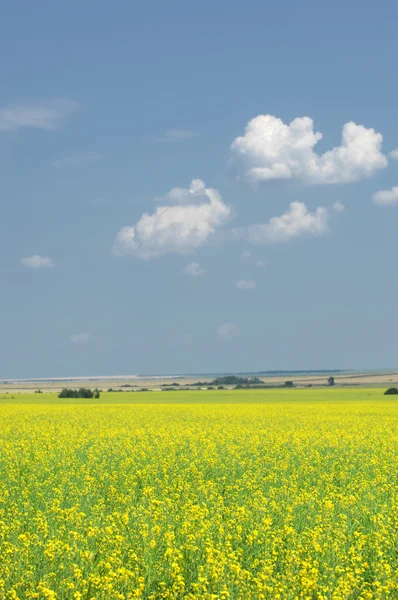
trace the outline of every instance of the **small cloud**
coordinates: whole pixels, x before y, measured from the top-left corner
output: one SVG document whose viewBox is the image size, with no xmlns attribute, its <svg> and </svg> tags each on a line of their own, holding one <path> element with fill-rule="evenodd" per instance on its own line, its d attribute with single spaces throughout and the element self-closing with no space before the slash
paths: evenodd
<svg viewBox="0 0 398 600">
<path fill-rule="evenodd" d="M 21 263 L 24 267 L 36 269 L 45 268 L 53 268 L 55 265 L 54 261 L 48 257 L 43 257 L 39 255 L 31 255 L 33 256 L 25 257 L 21 258 Z"/>
<path fill-rule="evenodd" d="M 252 225 L 247 228 L 247 234 L 251 243 L 256 244 L 282 243 L 297 237 L 313 235 L 314 236 L 320 236 L 328 232 L 328 211 L 322 207 L 318 207 L 314 213 L 310 213 L 304 203 L 296 202 L 291 202 L 287 211 L 280 216 L 271 218 L 267 224 L 256 224 Z"/>
<path fill-rule="evenodd" d="M 84 332 L 85 333 L 74 334 L 70 336 L 69 341 L 76 344 L 84 344 L 89 342 L 93 340 L 94 338 L 90 333 Z"/>
<path fill-rule="evenodd" d="M 398 186 L 392 188 L 389 190 L 381 190 L 375 193 L 372 198 L 373 202 L 381 206 L 389 206 L 393 205 L 398 204 Z"/>
<path fill-rule="evenodd" d="M 339 212 L 340 213 L 345 211 L 345 207 L 343 204 L 338 201 L 336 201 L 333 205 L 333 207 L 332 207 L 335 212 Z"/>
<path fill-rule="evenodd" d="M 265 264 L 262 260 L 258 260 L 256 263 L 256 267 L 259 268 L 263 268 L 261 269 L 265 268 L 266 265 Z"/>
<path fill-rule="evenodd" d="M 68 157 L 57 159 L 52 162 L 52 166 L 59 168 L 77 168 L 98 161 L 100 158 L 100 154 L 93 152 L 84 152 L 72 155 Z"/>
<path fill-rule="evenodd" d="M 23 128 L 32 128 L 48 130 L 55 130 L 69 113 L 76 108 L 76 103 L 66 98 L 56 98 L 45 101 L 28 104 L 19 104 L 13 105 L 0 109 L 0 132 L 14 132 Z"/>
<path fill-rule="evenodd" d="M 149 137 L 149 141 L 152 141 L 156 143 L 176 143 L 186 141 L 195 137 L 199 134 L 195 130 L 178 129 L 170 129 L 165 131 L 163 135 L 151 140 Z"/>
<path fill-rule="evenodd" d="M 229 341 L 233 339 L 238 333 L 238 327 L 233 323 L 228 322 L 222 324 L 217 327 L 216 332 L 219 337 L 226 341 Z"/>
<path fill-rule="evenodd" d="M 256 288 L 256 281 L 254 280 L 247 280 L 241 279 L 243 280 L 239 280 L 235 283 L 235 287 L 240 290 L 252 290 Z"/>
<path fill-rule="evenodd" d="M 193 262 L 186 265 L 183 271 L 186 275 L 189 275 L 195 277 L 199 277 L 205 275 L 206 272 L 205 269 L 201 268 L 199 264 L 195 262 Z"/>
<path fill-rule="evenodd" d="M 251 254 L 252 253 L 248 250 L 245 250 L 242 254 L 242 258 L 250 258 Z"/>
<path fill-rule="evenodd" d="M 395 159 L 393 160 L 398 160 L 398 148 L 397 148 L 393 150 L 389 153 L 390 158 Z"/>
</svg>

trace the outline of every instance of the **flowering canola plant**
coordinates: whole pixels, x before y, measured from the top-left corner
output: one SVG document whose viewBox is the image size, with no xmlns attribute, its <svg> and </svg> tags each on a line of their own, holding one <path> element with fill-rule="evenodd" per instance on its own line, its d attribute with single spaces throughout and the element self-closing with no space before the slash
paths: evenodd
<svg viewBox="0 0 398 600">
<path fill-rule="evenodd" d="M 398 402 L 384 399 L 380 391 L 363 401 L 350 399 L 347 391 L 341 401 L 338 389 L 317 399 L 316 390 L 279 397 L 277 392 L 255 392 L 234 390 L 234 403 L 217 403 L 220 392 L 204 392 L 207 403 L 183 403 L 184 392 L 168 393 L 164 403 L 151 403 L 151 391 L 145 395 L 145 404 L 128 403 L 126 394 L 122 403 L 106 402 L 97 403 L 61 404 L 60 399 L 45 403 L 1 402 L 0 407 L 0 595 L 1 599 L 96 600 L 149 599 L 223 600 L 232 599 L 329 600 L 398 598 Z"/>
</svg>

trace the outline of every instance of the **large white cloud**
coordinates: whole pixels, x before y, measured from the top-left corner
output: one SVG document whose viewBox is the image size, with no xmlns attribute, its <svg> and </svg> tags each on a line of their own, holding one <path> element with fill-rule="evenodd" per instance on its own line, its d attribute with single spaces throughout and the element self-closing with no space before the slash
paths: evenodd
<svg viewBox="0 0 398 600">
<path fill-rule="evenodd" d="M 286 242 L 293 238 L 304 236 L 318 236 L 328 232 L 328 211 L 322 207 L 318 207 L 314 213 L 309 212 L 305 204 L 300 202 L 292 202 L 289 206 L 288 210 L 280 216 L 272 217 L 267 224 L 255 224 L 248 227 L 247 234 L 249 241 L 255 244 L 266 244 Z"/>
<path fill-rule="evenodd" d="M 313 131 L 313 119 L 307 117 L 297 118 L 287 125 L 280 119 L 272 115 L 259 115 L 248 122 L 244 135 L 235 139 L 231 147 L 232 162 L 243 166 L 245 177 L 250 180 L 257 181 L 276 179 L 290 179 L 297 178 L 313 184 L 331 184 L 351 182 L 373 175 L 377 170 L 385 168 L 388 163 L 387 158 L 381 151 L 383 137 L 373 129 L 351 122 L 345 124 L 342 131 L 342 144 L 322 154 L 317 154 L 313 149 L 323 137 L 321 133 Z"/>
<path fill-rule="evenodd" d="M 216 230 L 227 220 L 231 212 L 230 208 L 225 204 L 217 190 L 205 187 L 203 181 L 196 179 L 191 182 L 189 188 L 174 188 L 161 200 L 165 205 L 160 206 L 151 214 L 143 214 L 135 225 L 123 227 L 116 236 L 115 252 L 120 255 L 131 254 L 143 259 L 147 259 L 173 252 L 182 253 L 193 250 L 207 243 Z"/>
<path fill-rule="evenodd" d="M 384 206 L 390 206 L 398 203 L 398 186 L 392 188 L 389 190 L 381 190 L 375 193 L 372 198 L 374 203 Z"/>
</svg>

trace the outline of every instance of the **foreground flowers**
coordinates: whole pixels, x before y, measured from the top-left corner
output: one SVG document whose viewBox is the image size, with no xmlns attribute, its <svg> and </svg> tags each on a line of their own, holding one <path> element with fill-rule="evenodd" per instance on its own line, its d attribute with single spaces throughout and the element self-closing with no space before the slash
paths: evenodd
<svg viewBox="0 0 398 600">
<path fill-rule="evenodd" d="M 398 598 L 398 404 L 390 400 L 339 403 L 338 391 L 330 392 L 330 402 L 317 402 L 315 390 L 307 401 L 287 401 L 258 404 L 70 405 L 0 405 L 0 598 L 109 600 L 130 598 L 161 599 L 368 599 Z M 238 398 L 262 401 L 265 396 L 245 391 Z"/>
</svg>

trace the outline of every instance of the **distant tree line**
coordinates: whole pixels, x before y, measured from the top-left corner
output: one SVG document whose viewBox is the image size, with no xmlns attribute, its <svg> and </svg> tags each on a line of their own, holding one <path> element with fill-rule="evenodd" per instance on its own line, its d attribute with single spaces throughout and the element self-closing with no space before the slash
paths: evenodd
<svg viewBox="0 0 398 600">
<path fill-rule="evenodd" d="M 93 390 L 86 388 L 81 388 L 77 390 L 67 388 L 63 388 L 57 397 L 62 398 L 93 398 L 97 399 L 100 398 L 100 393 L 98 389 Z"/>
<path fill-rule="evenodd" d="M 213 386 L 236 385 L 246 385 L 263 384 L 264 382 L 257 377 L 253 377 L 249 378 L 232 375 L 228 375 L 226 376 L 218 377 L 209 382 L 211 383 L 198 381 L 187 385 L 196 386 Z"/>
<path fill-rule="evenodd" d="M 256 377 L 246 378 L 248 377 L 242 377 L 233 375 L 224 376 L 215 378 L 210 384 L 215 386 L 222 385 L 248 385 L 261 384 L 265 382 Z"/>
</svg>

